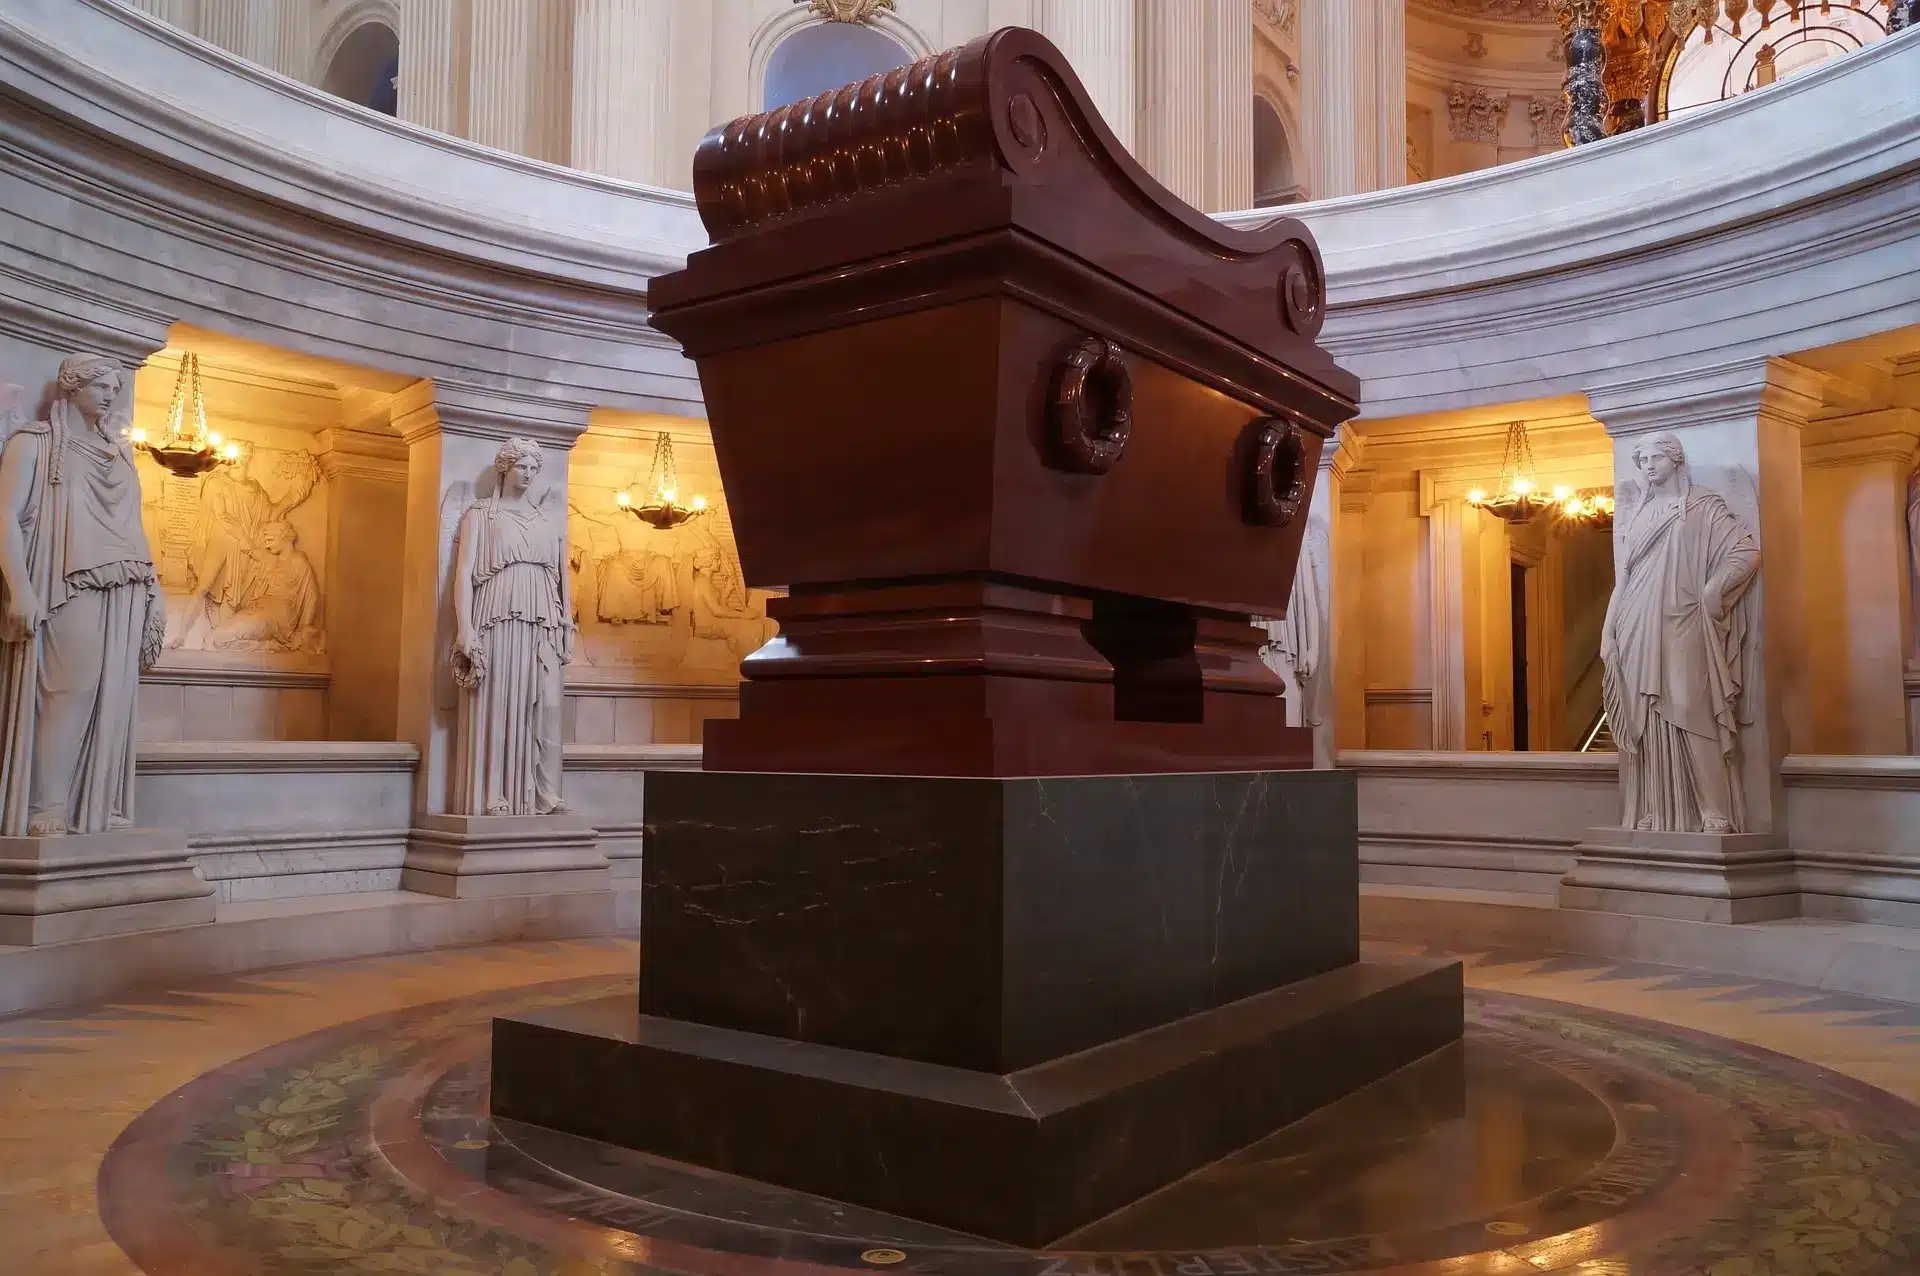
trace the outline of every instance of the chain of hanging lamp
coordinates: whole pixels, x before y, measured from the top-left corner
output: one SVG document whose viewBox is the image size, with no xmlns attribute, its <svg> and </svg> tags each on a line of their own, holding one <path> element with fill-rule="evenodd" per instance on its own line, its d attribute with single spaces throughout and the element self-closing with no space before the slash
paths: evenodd
<svg viewBox="0 0 1920 1276">
<path fill-rule="evenodd" d="M 1807 11 L 1828 14 L 1835 8 L 1865 9 L 1874 0 L 1550 0 L 1565 41 L 1568 68 L 1564 86 L 1567 109 L 1565 140 L 1570 145 L 1580 145 L 1646 125 L 1646 105 L 1653 83 L 1653 57 L 1669 31 L 1682 40 L 1696 26 L 1704 26 L 1708 43 L 1723 15 L 1737 38 L 1748 19 L 1769 27 L 1777 15 L 1797 20 Z M 1883 0 L 1889 7 L 1889 32 L 1920 24 L 1920 0 Z"/>
</svg>

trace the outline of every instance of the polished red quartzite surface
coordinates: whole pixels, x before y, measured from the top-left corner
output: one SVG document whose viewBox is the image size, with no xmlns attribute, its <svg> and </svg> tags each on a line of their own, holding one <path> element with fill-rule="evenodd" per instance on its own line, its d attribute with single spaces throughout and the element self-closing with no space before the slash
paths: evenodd
<svg viewBox="0 0 1920 1276">
<path fill-rule="evenodd" d="M 714 242 L 652 288 L 653 325 L 677 338 L 697 365 L 747 582 L 790 591 L 770 605 L 781 635 L 744 661 L 740 719 L 707 724 L 708 770 L 1014 776 L 1282 769 L 1310 765 L 1308 733 L 1286 726 L 1281 681 L 1262 664 L 1253 617 L 1285 614 L 1324 438 L 1357 411 L 1358 382 L 1314 343 L 1326 308 L 1321 255 L 1305 226 L 1284 217 L 1251 232 L 1220 226 L 1168 194 L 1117 144 L 1062 54 L 1035 32 L 1012 28 L 881 76 L 712 131 L 694 161 L 697 205 Z"/>
</svg>

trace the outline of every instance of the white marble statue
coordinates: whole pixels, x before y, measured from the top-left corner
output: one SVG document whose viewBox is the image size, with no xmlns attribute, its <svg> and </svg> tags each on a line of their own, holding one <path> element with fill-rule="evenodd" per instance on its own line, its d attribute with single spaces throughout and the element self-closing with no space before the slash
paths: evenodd
<svg viewBox="0 0 1920 1276">
<path fill-rule="evenodd" d="M 451 658 L 457 692 L 452 811 L 464 815 L 547 815 L 561 812 L 562 668 L 572 656 L 574 633 L 563 527 L 528 496 L 542 463 L 540 448 L 530 440 L 510 439 L 500 447 L 495 460 L 495 492 L 470 504 L 460 518 L 455 546 L 453 592 L 455 634 Z"/>
<path fill-rule="evenodd" d="M 1325 717 L 1319 692 L 1324 653 L 1328 640 L 1327 546 L 1324 529 L 1311 524 L 1303 541 L 1285 618 L 1263 623 L 1271 639 L 1261 654 L 1271 668 L 1280 675 L 1287 688 L 1289 725 L 1322 726 Z"/>
<path fill-rule="evenodd" d="M 103 832 L 131 825 L 134 767 L 133 733 L 139 674 L 159 658 L 166 616 L 141 519 L 140 487 L 131 452 L 115 416 L 129 382 L 123 367 L 108 357 L 79 354 L 62 361 L 48 419 L 19 425 L 0 452 L 0 585 L 5 598 L 0 630 L 0 702 L 5 714 L 5 746 L 0 761 L 0 834 L 17 837 Z"/>
<path fill-rule="evenodd" d="M 1619 751 L 1625 827 L 1645 831 L 1744 832 L 1746 813 L 1738 750 L 1741 727 L 1753 719 L 1746 699 L 1754 650 L 1747 598 L 1761 561 L 1757 542 L 1720 495 L 1691 484 L 1684 450 L 1676 436 L 1659 433 L 1637 444 L 1631 457 L 1646 486 L 1643 498 L 1626 519 L 1617 547 L 1620 559 L 1602 638 L 1605 707 Z"/>
</svg>

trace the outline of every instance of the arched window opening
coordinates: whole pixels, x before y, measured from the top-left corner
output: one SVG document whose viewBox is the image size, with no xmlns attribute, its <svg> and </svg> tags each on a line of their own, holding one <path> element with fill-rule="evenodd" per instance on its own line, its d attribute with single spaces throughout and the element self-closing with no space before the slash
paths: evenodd
<svg viewBox="0 0 1920 1276">
<path fill-rule="evenodd" d="M 858 23 L 830 22 L 805 27 L 785 39 L 774 50 L 767 65 L 762 109 L 771 110 L 912 62 L 907 50 L 882 32 Z"/>
<path fill-rule="evenodd" d="M 1768 85 L 1885 38 L 1890 17 L 1887 0 L 1860 0 L 1858 9 L 1840 0 L 1826 4 L 1810 0 L 1763 23 L 1762 14 L 1749 10 L 1737 24 L 1720 14 L 1713 22 L 1697 25 L 1675 44 L 1664 67 L 1655 105 L 1657 119 L 1672 118 Z"/>
<path fill-rule="evenodd" d="M 323 76 L 321 86 L 326 92 L 389 116 L 397 114 L 397 88 L 399 45 L 397 34 L 383 22 L 367 22 L 353 30 L 342 43 Z"/>
<path fill-rule="evenodd" d="M 1300 202 L 1304 191 L 1295 173 L 1294 162 L 1284 125 L 1276 108 L 1265 97 L 1254 97 L 1253 126 L 1254 206 L 1263 207 Z"/>
</svg>

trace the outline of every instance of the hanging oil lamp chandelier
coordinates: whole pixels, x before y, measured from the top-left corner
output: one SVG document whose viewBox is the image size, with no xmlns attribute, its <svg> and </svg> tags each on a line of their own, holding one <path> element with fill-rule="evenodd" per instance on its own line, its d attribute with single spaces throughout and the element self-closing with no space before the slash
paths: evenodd
<svg viewBox="0 0 1920 1276">
<path fill-rule="evenodd" d="M 1600 530 L 1610 530 L 1613 526 L 1615 502 L 1611 489 L 1585 489 L 1577 491 L 1563 487 L 1556 487 L 1553 492 L 1555 512 L 1561 521 Z"/>
<path fill-rule="evenodd" d="M 1467 495 L 1467 503 L 1511 523 L 1525 524 L 1550 503 L 1539 490 L 1529 438 L 1523 421 L 1509 423 L 1499 481 L 1492 494 L 1480 488 L 1473 488 Z"/>
<path fill-rule="evenodd" d="M 615 493 L 615 504 L 656 529 L 667 530 L 680 526 L 706 512 L 707 502 L 705 496 L 695 495 L 684 505 L 680 503 L 677 474 L 670 435 L 663 431 L 658 434 L 647 490 L 637 501 L 630 489 Z"/>
<path fill-rule="evenodd" d="M 144 429 L 135 427 L 128 431 L 128 441 L 174 475 L 185 478 L 196 477 L 222 464 L 229 463 L 238 458 L 240 447 L 208 428 L 198 358 L 190 352 L 182 355 L 179 372 L 173 392 L 164 433 L 158 441 L 150 438 Z"/>
</svg>

